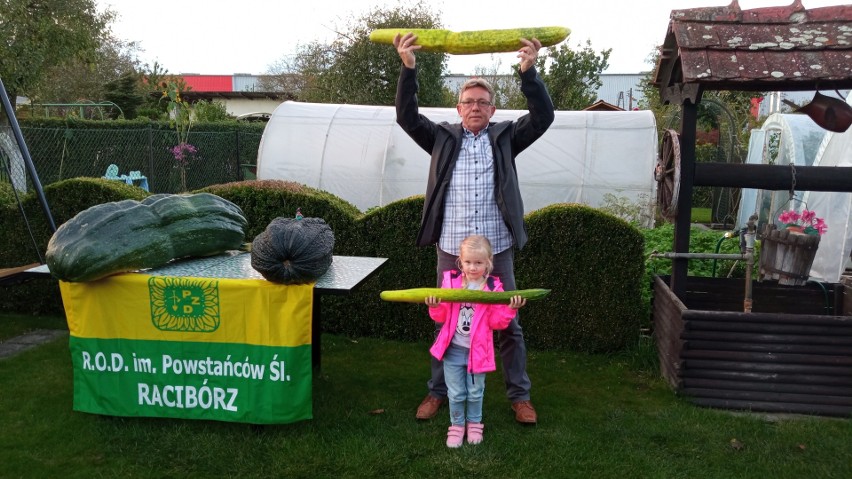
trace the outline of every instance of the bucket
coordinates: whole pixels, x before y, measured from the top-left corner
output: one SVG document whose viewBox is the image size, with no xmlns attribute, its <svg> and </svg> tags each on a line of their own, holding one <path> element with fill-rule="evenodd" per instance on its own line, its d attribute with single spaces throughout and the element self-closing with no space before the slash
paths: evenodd
<svg viewBox="0 0 852 479">
<path fill-rule="evenodd" d="M 761 248 L 759 266 L 759 280 L 777 280 L 780 285 L 803 285 L 808 281 L 810 271 L 820 240 L 820 235 L 809 234 L 793 229 L 779 229 L 773 224 L 766 224 L 760 234 Z"/>
</svg>

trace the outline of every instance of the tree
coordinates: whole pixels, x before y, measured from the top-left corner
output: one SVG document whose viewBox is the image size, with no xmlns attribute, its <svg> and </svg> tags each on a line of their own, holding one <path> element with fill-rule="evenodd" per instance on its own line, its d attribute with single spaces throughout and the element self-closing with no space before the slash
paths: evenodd
<svg viewBox="0 0 852 479">
<path fill-rule="evenodd" d="M 116 38 L 106 31 L 98 40 L 99 45 L 91 59 L 73 58 L 67 62 L 47 68 L 37 84 L 26 93 L 32 102 L 73 103 L 85 100 L 98 101 L 105 99 L 107 85 L 118 80 L 126 75 L 138 75 L 140 68 L 138 57 L 139 49 L 137 42 L 126 42 Z"/>
<path fill-rule="evenodd" d="M 591 48 L 591 42 L 587 40 L 585 46 L 578 45 L 578 50 L 572 50 L 566 41 L 554 48 L 546 48 L 544 55 L 539 56 L 536 65 L 547 87 L 554 104 L 557 110 L 581 110 L 597 101 L 597 91 L 601 86 L 600 73 L 609 66 L 608 59 L 611 53 L 612 49 L 602 50 L 598 56 Z"/>
<path fill-rule="evenodd" d="M 217 100 L 199 100 L 193 104 L 195 117 L 195 121 L 200 122 L 216 122 L 229 120 L 234 118 L 228 113 L 226 105 L 222 102 Z"/>
<path fill-rule="evenodd" d="M 702 92 L 702 97 L 705 101 L 699 102 L 697 123 L 699 128 L 705 131 L 719 128 L 722 121 L 738 126 L 736 135 L 741 143 L 747 144 L 750 129 L 756 125 L 756 120 L 751 114 L 752 98 L 762 98 L 764 93 L 745 91 L 736 91 L 723 90 Z M 661 136 L 666 129 L 680 129 L 680 105 L 664 104 L 661 99 L 659 88 L 653 84 L 655 71 L 651 69 L 640 82 L 640 88 L 644 97 L 639 103 L 638 108 L 652 110 Z M 656 66 L 659 50 L 655 48 L 645 62 Z"/>
<path fill-rule="evenodd" d="M 567 42 L 554 47 L 541 49 L 536 64 L 536 68 L 547 86 L 551 97 L 557 110 L 581 110 L 597 100 L 597 91 L 602 84 L 600 77 L 601 72 L 607 68 L 611 49 L 602 51 L 599 56 L 591 49 L 591 45 L 588 40 L 584 48 L 574 51 L 569 48 Z M 515 73 L 519 64 L 512 65 L 513 75 L 502 75 L 497 73 L 500 67 L 499 62 L 491 69 L 477 69 L 476 75 L 486 78 L 495 89 L 495 103 L 498 108 L 523 110 L 527 108 L 527 102 L 520 90 L 520 86 Z"/>
<path fill-rule="evenodd" d="M 396 86 L 401 64 L 398 54 L 392 46 L 375 44 L 369 41 L 369 32 L 379 28 L 441 28 L 440 19 L 423 4 L 410 7 L 399 6 L 392 9 L 375 8 L 357 18 L 351 17 L 335 39 L 329 45 L 316 41 L 298 47 L 297 53 L 276 65 L 277 71 L 269 72 L 280 77 L 279 83 L 298 87 L 296 94 L 298 100 L 316 102 L 385 105 L 394 105 Z M 442 77 L 446 61 L 445 54 L 419 52 L 417 56 L 420 103 L 425 106 L 437 106 L 446 103 Z"/>
<path fill-rule="evenodd" d="M 137 117 L 137 110 L 145 101 L 140 89 L 140 74 L 130 71 L 116 80 L 107 83 L 104 87 L 104 93 L 103 98 L 117 105 L 121 110 L 125 119 L 133 119 Z M 118 118 L 118 112 L 111 116 L 114 118 Z"/>
<path fill-rule="evenodd" d="M 14 108 L 17 95 L 28 95 L 49 69 L 76 59 L 89 62 L 93 59 L 99 45 L 98 39 L 115 16 L 110 9 L 98 14 L 95 0 L 0 0 L 0 52 L 0 75 Z"/>
<path fill-rule="evenodd" d="M 525 98 L 520 90 L 520 85 L 517 77 L 515 73 L 509 74 L 502 74 L 498 73 L 502 65 L 501 60 L 497 59 L 492 66 L 487 68 L 483 68 L 479 67 L 475 69 L 474 75 L 485 79 L 491 84 L 494 90 L 494 104 L 499 109 L 527 109 L 527 104 Z M 518 63 L 512 66 L 513 73 L 517 69 Z M 458 91 L 455 96 L 456 100 L 451 105 L 456 103 L 458 98 Z"/>
<path fill-rule="evenodd" d="M 141 85 L 144 101 L 143 105 L 138 108 L 138 116 L 142 116 L 155 120 L 168 118 L 167 109 L 167 102 L 161 101 L 163 97 L 163 93 L 167 88 L 167 80 L 171 79 L 167 69 L 155 61 L 152 65 L 145 64 L 142 68 L 142 81 Z M 180 87 L 185 88 L 185 84 L 181 83 Z"/>
<path fill-rule="evenodd" d="M 697 133 L 699 137 L 695 149 L 695 161 L 701 163 L 705 162 L 744 163 L 746 159 L 751 129 L 756 126 L 757 120 L 751 115 L 752 99 L 762 97 L 762 93 L 746 91 L 712 90 L 702 92 L 697 111 Z M 653 84 L 655 71 L 651 70 L 639 83 L 644 98 L 639 102 L 639 108 L 653 111 L 658 129 L 658 136 L 660 140 L 668 128 L 680 132 L 682 106 L 678 104 L 664 104 L 660 96 L 660 89 Z M 714 222 L 724 223 L 731 219 L 739 196 L 739 190 L 734 188 L 702 187 L 695 187 L 693 191 L 693 207 L 712 207 Z M 653 65 L 658 65 L 659 48 L 655 48 L 645 61 Z M 703 134 L 709 140 L 703 141 L 699 138 Z"/>
</svg>

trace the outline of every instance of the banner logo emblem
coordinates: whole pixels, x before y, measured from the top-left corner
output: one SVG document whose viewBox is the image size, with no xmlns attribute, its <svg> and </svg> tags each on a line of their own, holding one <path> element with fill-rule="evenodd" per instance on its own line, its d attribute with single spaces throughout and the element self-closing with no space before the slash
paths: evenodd
<svg viewBox="0 0 852 479">
<path fill-rule="evenodd" d="M 163 277 L 151 276 L 148 281 L 152 323 L 158 329 L 165 331 L 200 332 L 212 332 L 219 328 L 220 321 L 220 314 L 218 280 L 210 280 L 180 277 Z"/>
</svg>

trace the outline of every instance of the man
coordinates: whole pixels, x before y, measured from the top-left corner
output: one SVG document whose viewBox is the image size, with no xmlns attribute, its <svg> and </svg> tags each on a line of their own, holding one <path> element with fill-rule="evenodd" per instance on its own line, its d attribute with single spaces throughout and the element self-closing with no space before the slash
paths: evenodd
<svg viewBox="0 0 852 479">
<path fill-rule="evenodd" d="M 415 51 L 420 48 L 415 35 L 410 33 L 394 37 L 394 45 L 403 63 L 396 96 L 397 122 L 420 147 L 432 154 L 422 221 L 417 240 L 419 246 L 437 245 L 437 283 L 439 287 L 443 271 L 455 268 L 461 240 L 471 234 L 482 234 L 491 241 L 494 253 L 493 275 L 499 277 L 507 291 L 516 289 L 513 263 L 514 247 L 521 249 L 528 239 L 523 221 L 524 210 L 515 165 L 515 157 L 542 135 L 554 120 L 554 107 L 545 86 L 534 67 L 541 44 L 537 39 L 520 39 L 524 46 L 519 50 L 521 90 L 527 99 L 529 113 L 514 121 L 495 123 L 489 121 L 495 112 L 493 88 L 482 78 L 473 78 L 462 86 L 457 107 L 462 124 L 435 123 L 418 113 Z M 507 394 L 518 422 L 528 424 L 537 423 L 537 414 L 530 400 L 531 383 L 526 371 L 526 348 L 521 327 L 516 316 L 508 328 L 499 332 L 499 343 Z M 428 394 L 417 410 L 417 419 L 431 419 L 448 397 L 442 364 L 433 357 Z"/>
</svg>

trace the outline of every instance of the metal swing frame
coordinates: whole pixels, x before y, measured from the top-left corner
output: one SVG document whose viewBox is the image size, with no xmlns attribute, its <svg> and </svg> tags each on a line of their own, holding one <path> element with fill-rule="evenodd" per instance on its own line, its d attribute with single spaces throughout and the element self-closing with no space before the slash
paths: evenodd
<svg viewBox="0 0 852 479">
<path fill-rule="evenodd" d="M 49 225 L 51 232 L 56 232 L 56 226 L 46 198 L 37 172 L 26 144 L 19 124 L 16 117 L 9 96 L 0 77 L 0 99 L 7 119 L 11 128 L 24 162 L 25 167 Z M 38 264 L 10 268 L 0 269 L 0 285 L 13 284 L 29 279 L 28 269 Z M 19 193 L 15 189 L 15 194 L 20 212 L 29 230 L 29 224 Z M 31 232 L 30 233 L 34 247 L 39 257 L 41 264 L 44 264 L 43 255 L 39 249 Z M 12 178 L 11 163 L 5 162 L 8 175 Z"/>
</svg>

